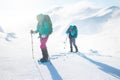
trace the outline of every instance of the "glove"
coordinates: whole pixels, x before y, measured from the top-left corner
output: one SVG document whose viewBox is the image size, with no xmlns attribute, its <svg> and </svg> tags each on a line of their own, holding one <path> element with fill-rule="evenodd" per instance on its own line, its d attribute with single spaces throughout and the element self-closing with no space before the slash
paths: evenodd
<svg viewBox="0 0 120 80">
<path fill-rule="evenodd" d="M 46 38 L 48 36 L 44 34 L 41 35 L 42 38 Z"/>
<path fill-rule="evenodd" d="M 34 32 L 35 31 L 31 30 L 30 33 L 33 34 Z"/>
</svg>

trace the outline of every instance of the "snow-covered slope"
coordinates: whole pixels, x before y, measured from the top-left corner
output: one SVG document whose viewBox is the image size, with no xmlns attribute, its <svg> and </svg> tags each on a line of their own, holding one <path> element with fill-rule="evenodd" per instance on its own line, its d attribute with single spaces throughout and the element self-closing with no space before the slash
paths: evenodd
<svg viewBox="0 0 120 80">
<path fill-rule="evenodd" d="M 77 41 L 77 43 L 81 46 L 79 46 L 81 50 L 85 50 L 96 49 L 102 51 L 103 51 L 107 50 L 106 54 L 107 53 L 111 52 L 114 53 L 113 51 L 116 51 L 116 50 L 113 49 L 117 49 L 117 52 L 118 54 L 119 52 L 119 38 L 120 40 L 119 34 L 118 36 L 120 30 L 119 26 L 120 16 L 119 17 L 120 12 L 120 8 L 115 6 L 113 6 L 111 7 L 98 9 L 94 9 L 88 8 L 91 9 L 93 11 L 91 16 L 91 14 L 89 15 L 88 13 L 87 17 L 85 16 L 81 18 L 79 17 L 80 13 L 78 15 L 74 16 L 72 16 L 73 18 L 72 20 L 70 15 L 69 17 L 71 18 L 65 18 L 61 15 L 66 15 L 64 14 L 59 14 L 60 9 L 62 12 L 62 7 L 56 11 L 54 13 L 54 10 L 51 14 L 52 19 L 57 15 L 58 17 L 54 23 L 54 20 L 53 19 L 54 24 L 53 23 L 54 31 L 53 36 L 51 36 L 51 38 L 50 43 L 55 37 L 55 40 L 53 45 L 55 47 L 57 45 L 54 45 L 55 44 L 63 44 L 60 46 L 64 47 L 64 43 L 66 36 L 65 32 L 69 25 L 72 24 L 76 24 L 78 27 L 79 35 Z M 58 47 L 58 50 L 62 50 L 62 48 L 60 47 Z M 86 9 L 84 9 L 83 11 L 85 14 L 86 10 Z M 74 11 L 71 11 L 71 13 L 74 13 Z M 111 47 L 114 46 L 114 48 Z M 67 44 L 69 44 L 68 42 Z M 62 18 L 64 19 L 61 19 Z"/>
<path fill-rule="evenodd" d="M 12 32 L 10 33 L 5 33 L 1 26 L 0 27 L 0 37 L 1 39 L 5 39 L 7 41 L 11 41 L 16 38 L 16 34 Z"/>
<path fill-rule="evenodd" d="M 0 32 L 4 32 L 1 26 L 0 27 Z"/>
<path fill-rule="evenodd" d="M 120 48 L 119 50 L 120 44 L 120 35 L 119 37 L 120 31 L 120 27 L 119 29 L 120 23 L 119 8 L 113 7 L 101 9 L 93 9 L 89 8 L 83 9 L 83 11 L 82 12 L 76 11 L 72 11 L 70 15 L 68 16 L 65 14 L 62 15 L 61 12 L 67 10 L 62 7 L 59 7 L 55 9 L 52 9 L 56 11 L 54 12 L 49 12 L 51 16 L 53 23 L 53 27 L 54 31 L 52 35 L 50 36 L 48 41 L 47 44 L 52 65 L 48 63 L 42 64 L 36 64 L 32 58 L 31 41 L 31 36 L 29 32 L 30 31 L 25 31 L 24 34 L 20 33 L 18 34 L 16 39 L 11 42 L 8 42 L 3 39 L 0 38 L 0 80 L 120 80 L 120 63 L 119 65 L 120 57 Z M 66 41 L 66 36 L 65 32 L 69 24 L 73 23 L 73 22 L 78 26 L 79 30 L 79 34 L 77 40 L 76 38 L 76 42 L 80 52 L 76 53 L 72 53 L 68 52 L 69 50 L 69 42 L 68 38 L 66 44 L 64 44 L 65 39 Z M 33 39 L 34 55 L 36 61 L 40 58 L 42 57 L 41 52 L 39 48 L 39 43 L 40 45 L 39 39 L 36 37 L 39 35 L 33 35 Z M 14 32 L 13 34 L 9 34 L 10 36 L 14 38 Z M 29 26 L 28 28 L 23 30 L 29 30 Z M 80 16 L 85 13 L 87 13 L 83 16 Z M 89 15 L 90 11 L 92 13 Z M 90 34 L 87 33 L 92 33 L 92 35 Z M 69 14 L 68 12 L 67 15 Z"/>
</svg>

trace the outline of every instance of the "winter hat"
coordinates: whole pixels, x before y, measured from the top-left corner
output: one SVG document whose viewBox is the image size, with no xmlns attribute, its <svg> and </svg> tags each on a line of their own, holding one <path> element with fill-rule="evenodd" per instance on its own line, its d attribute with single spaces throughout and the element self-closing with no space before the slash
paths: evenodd
<svg viewBox="0 0 120 80">
<path fill-rule="evenodd" d="M 70 25 L 70 28 L 73 29 L 75 27 L 72 25 Z"/>
<path fill-rule="evenodd" d="M 44 15 L 43 14 L 39 14 L 38 16 L 37 14 L 37 18 L 39 16 L 40 17 L 40 21 L 38 23 L 39 25 L 43 25 Z"/>
<path fill-rule="evenodd" d="M 39 14 L 38 16 L 37 14 L 37 18 L 39 16 L 42 21 L 44 19 L 44 15 L 43 14 Z"/>
</svg>

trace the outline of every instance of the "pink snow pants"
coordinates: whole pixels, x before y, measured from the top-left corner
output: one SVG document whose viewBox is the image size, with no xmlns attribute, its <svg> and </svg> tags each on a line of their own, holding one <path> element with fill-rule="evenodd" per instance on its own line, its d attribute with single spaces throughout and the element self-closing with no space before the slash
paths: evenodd
<svg viewBox="0 0 120 80">
<path fill-rule="evenodd" d="M 46 43 L 48 39 L 48 37 L 44 38 L 41 38 L 40 41 L 41 44 L 40 47 L 42 49 L 48 48 L 46 46 Z"/>
</svg>

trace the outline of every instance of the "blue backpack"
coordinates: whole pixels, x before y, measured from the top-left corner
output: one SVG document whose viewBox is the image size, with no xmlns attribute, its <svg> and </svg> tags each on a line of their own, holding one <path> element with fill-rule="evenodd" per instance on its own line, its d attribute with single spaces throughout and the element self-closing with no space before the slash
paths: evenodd
<svg viewBox="0 0 120 80">
<path fill-rule="evenodd" d="M 76 38 L 77 38 L 78 34 L 78 31 L 76 25 L 75 26 L 74 24 L 73 29 L 75 32 L 73 37 Z"/>
</svg>

